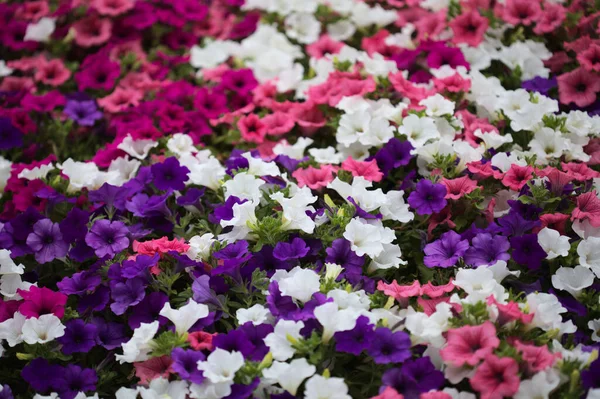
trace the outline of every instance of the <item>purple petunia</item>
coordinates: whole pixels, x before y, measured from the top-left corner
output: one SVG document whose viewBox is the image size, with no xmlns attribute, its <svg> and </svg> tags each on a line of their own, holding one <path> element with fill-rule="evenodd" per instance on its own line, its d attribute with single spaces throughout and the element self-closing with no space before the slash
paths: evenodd
<svg viewBox="0 0 600 399">
<path fill-rule="evenodd" d="M 434 183 L 426 179 L 423 179 L 418 182 L 415 190 L 409 195 L 408 200 L 409 205 L 416 210 L 416 213 L 420 215 L 427 215 L 439 212 L 446 206 L 447 202 L 445 198 L 447 191 L 446 187 L 443 185 Z"/>
<path fill-rule="evenodd" d="M 464 255 L 469 247 L 469 244 L 467 240 L 462 240 L 460 235 L 453 231 L 448 231 L 441 236 L 440 239 L 426 245 L 424 249 L 425 256 L 424 259 L 424 264 L 428 267 L 442 267 L 444 268 L 454 266 L 459 259 Z"/>
<path fill-rule="evenodd" d="M 26 241 L 28 246 L 34 251 L 36 261 L 43 264 L 51 261 L 57 258 L 61 258 L 65 257 L 68 251 L 69 245 L 64 241 L 58 224 L 53 222 L 49 219 L 43 219 L 36 222 L 33 226 L 33 232 L 29 234 Z"/>
<path fill-rule="evenodd" d="M 99 257 L 109 256 L 113 256 L 125 249 L 129 246 L 128 230 L 124 223 L 119 221 L 111 221 L 104 219 L 96 221 L 91 229 L 86 235 L 85 240 L 88 245 L 95 250 L 95 254 Z"/>
<path fill-rule="evenodd" d="M 87 352 L 95 346 L 98 332 L 97 326 L 93 324 L 85 324 L 83 320 L 79 319 L 74 319 L 66 323 L 66 328 L 65 333 L 62 337 L 58 338 L 58 342 L 62 344 L 62 353 L 69 355 L 75 353 L 83 353 Z"/>
<path fill-rule="evenodd" d="M 135 278 L 122 282 L 116 282 L 111 287 L 111 296 L 114 301 L 110 307 L 113 312 L 118 315 L 122 315 L 126 311 L 128 307 L 136 305 L 145 297 L 145 283 L 143 279 L 139 278 Z"/>
<path fill-rule="evenodd" d="M 299 259 L 305 257 L 309 251 L 309 247 L 307 246 L 305 241 L 300 238 L 296 237 L 290 243 L 282 242 L 278 242 L 275 247 L 273 251 L 273 256 L 277 259 L 283 261 L 294 259 Z"/>
<path fill-rule="evenodd" d="M 0 150 L 6 150 L 23 146 L 23 133 L 17 128 L 16 128 L 8 117 L 0 117 Z"/>
<path fill-rule="evenodd" d="M 185 187 L 185 182 L 189 179 L 188 175 L 190 171 L 187 167 L 181 166 L 178 160 L 174 157 L 169 157 L 163 162 L 152 165 L 151 169 L 154 180 L 154 185 L 160 190 L 183 190 Z"/>
<path fill-rule="evenodd" d="M 369 319 L 365 316 L 360 316 L 357 320 L 354 328 L 348 331 L 336 332 L 334 336 L 336 343 L 336 350 L 340 352 L 344 352 L 353 354 L 357 356 L 361 354 L 364 350 L 368 349 L 375 335 L 373 325 L 369 323 Z"/>
<path fill-rule="evenodd" d="M 63 111 L 67 116 L 76 122 L 80 125 L 85 126 L 93 126 L 97 120 L 102 119 L 103 115 L 98 109 L 94 101 L 80 101 L 70 100 L 66 102 L 65 107 Z"/>
<path fill-rule="evenodd" d="M 506 237 L 498 235 L 494 236 L 488 233 L 479 233 L 472 240 L 472 246 L 467 251 L 464 256 L 466 264 L 474 266 L 492 265 L 500 260 L 507 261 L 511 258 L 508 252 L 510 248 L 510 243 Z"/>
<path fill-rule="evenodd" d="M 202 371 L 198 369 L 197 363 L 204 360 L 205 358 L 204 354 L 199 351 L 187 350 L 180 348 L 174 348 L 171 355 L 173 362 L 171 369 L 180 376 L 181 379 L 189 381 L 196 384 L 200 384 L 203 382 L 204 378 Z"/>
<path fill-rule="evenodd" d="M 368 353 L 373 359 L 376 364 L 383 364 L 403 362 L 405 360 L 411 357 L 411 350 L 410 352 L 411 343 L 410 336 L 403 331 L 393 332 L 388 328 L 380 327 L 375 330 L 368 349 L 367 348 Z"/>
<path fill-rule="evenodd" d="M 524 265 L 531 269 L 538 269 L 541 265 L 542 260 L 546 258 L 547 254 L 540 245 L 536 234 L 529 234 L 517 237 L 512 237 L 510 240 L 510 244 L 513 249 L 512 256 L 517 263 Z"/>
<path fill-rule="evenodd" d="M 411 159 L 411 151 L 415 148 L 407 141 L 402 141 L 396 138 L 392 138 L 379 150 L 375 156 L 378 165 L 381 171 L 386 175 L 393 170 L 409 163 Z"/>
</svg>

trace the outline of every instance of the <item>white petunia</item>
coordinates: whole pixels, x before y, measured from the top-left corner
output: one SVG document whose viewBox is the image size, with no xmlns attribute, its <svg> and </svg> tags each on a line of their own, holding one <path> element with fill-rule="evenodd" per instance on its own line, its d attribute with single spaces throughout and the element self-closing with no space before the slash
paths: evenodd
<svg viewBox="0 0 600 399">
<path fill-rule="evenodd" d="M 236 311 L 236 318 L 239 325 L 242 325 L 250 321 L 253 325 L 258 325 L 268 323 L 271 321 L 272 317 L 270 311 L 262 305 L 256 304 L 251 307 L 246 309 L 241 308 Z"/>
<path fill-rule="evenodd" d="M 567 267 L 560 267 L 552 277 L 552 285 L 557 289 L 566 291 L 575 297 L 578 297 L 582 290 L 592 285 L 594 281 L 594 275 L 590 269 L 580 265 L 573 268 Z"/>
<path fill-rule="evenodd" d="M 226 199 L 231 196 L 235 196 L 241 199 L 246 199 L 258 203 L 262 196 L 261 186 L 266 185 L 264 181 L 246 172 L 236 173 L 233 179 L 229 180 L 223 184 Z"/>
<path fill-rule="evenodd" d="M 29 40 L 39 42 L 45 42 L 49 41 L 50 37 L 55 30 L 56 26 L 56 18 L 42 17 L 38 22 L 34 23 L 29 23 L 26 29 L 26 32 L 23 40 Z"/>
<path fill-rule="evenodd" d="M 285 277 L 278 280 L 279 288 L 283 295 L 291 296 L 292 298 L 304 303 L 308 301 L 312 298 L 312 295 L 320 290 L 320 276 L 315 271 L 308 269 L 304 269 L 299 266 L 297 266 L 290 271 Z"/>
<path fill-rule="evenodd" d="M 179 133 L 175 133 L 167 142 L 167 149 L 171 152 L 175 154 L 179 157 L 185 154 L 189 154 L 196 150 L 194 146 L 192 138 L 187 134 Z"/>
<path fill-rule="evenodd" d="M 316 371 L 316 366 L 309 364 L 305 358 L 295 359 L 289 363 L 274 361 L 270 368 L 263 370 L 263 376 L 273 383 L 277 383 L 284 389 L 291 394 L 295 396 L 298 388 L 306 378 L 311 377 Z"/>
<path fill-rule="evenodd" d="M 216 241 L 212 233 L 206 233 L 201 236 L 193 236 L 189 241 L 189 248 L 187 254 L 190 259 L 199 260 L 207 260 L 210 254 L 212 244 Z"/>
<path fill-rule="evenodd" d="M 426 107 L 426 115 L 431 116 L 440 117 L 446 115 L 453 115 L 455 106 L 454 102 L 448 100 L 440 94 L 438 92 L 434 95 L 426 98 L 420 101 L 419 105 Z"/>
<path fill-rule="evenodd" d="M 203 371 L 204 377 L 216 384 L 221 383 L 232 382 L 235 376 L 235 374 L 244 364 L 244 356 L 238 351 L 229 352 L 220 348 L 216 348 L 207 358 L 206 361 L 198 361 L 198 369 Z"/>
<path fill-rule="evenodd" d="M 207 305 L 198 303 L 190 299 L 188 303 L 178 309 L 172 309 L 170 303 L 166 302 L 159 314 L 164 317 L 170 320 L 175 325 L 177 334 L 184 334 L 199 320 L 208 316 L 209 310 Z"/>
<path fill-rule="evenodd" d="M 340 309 L 335 302 L 328 302 L 315 308 L 314 313 L 315 317 L 323 327 L 322 341 L 326 343 L 331 339 L 336 332 L 352 330 L 355 327 L 357 318 L 366 312 L 361 309 L 355 308 Z"/>
<path fill-rule="evenodd" d="M 154 379 L 150 382 L 148 387 L 140 387 L 139 390 L 142 399 L 161 399 L 165 398 L 172 399 L 186 399 L 188 392 L 188 383 L 185 381 L 173 381 L 169 382 L 169 380 L 163 377 L 159 377 Z"/>
<path fill-rule="evenodd" d="M 409 142 L 416 148 L 420 148 L 430 140 L 434 139 L 438 139 L 441 137 L 439 132 L 433 119 L 429 117 L 425 117 L 419 118 L 417 115 L 411 114 L 403 119 L 402 124 L 398 129 L 399 133 L 407 136 Z"/>
<path fill-rule="evenodd" d="M 59 318 L 53 314 L 45 314 L 37 318 L 29 318 L 24 322 L 22 331 L 23 341 L 29 344 L 41 344 L 49 342 L 64 335 L 65 331 L 65 327 Z"/>
<path fill-rule="evenodd" d="M 541 230 L 538 234 L 538 242 L 542 248 L 547 254 L 547 259 L 554 259 L 558 257 L 567 256 L 569 253 L 570 246 L 569 241 L 569 237 L 563 236 L 557 231 L 546 227 Z"/>
<path fill-rule="evenodd" d="M 295 350 L 292 346 L 290 339 L 296 340 L 301 338 L 300 330 L 305 327 L 302 321 L 297 322 L 289 320 L 280 320 L 276 325 L 273 332 L 267 335 L 264 340 L 265 344 L 269 347 L 274 359 L 280 361 L 284 361 L 294 356 Z"/>
<path fill-rule="evenodd" d="M 132 337 L 128 342 L 121 344 L 123 351 L 123 355 L 116 354 L 115 357 L 121 364 L 126 363 L 132 363 L 148 360 L 151 349 L 150 344 L 158 330 L 159 326 L 159 321 L 154 321 L 151 323 L 142 323 L 139 327 L 135 329 Z"/>
<path fill-rule="evenodd" d="M 351 242 L 351 249 L 359 256 L 367 255 L 372 258 L 378 256 L 384 249 L 383 245 L 392 243 L 395 238 L 394 232 L 390 229 L 381 225 L 365 223 L 358 218 L 354 218 L 347 225 L 343 234 L 343 237 Z"/>
<path fill-rule="evenodd" d="M 13 347 L 24 341 L 23 340 L 23 326 L 26 320 L 25 316 L 24 316 L 19 312 L 15 312 L 12 318 L 6 320 L 0 323 L 0 341 L 6 340 L 9 346 Z"/>
<path fill-rule="evenodd" d="M 531 379 L 523 380 L 520 383 L 518 392 L 515 394 L 514 399 L 548 399 L 552 391 L 558 387 L 561 381 L 559 372 L 551 368 L 536 373 Z"/>
<path fill-rule="evenodd" d="M 143 160 L 148 157 L 149 152 L 154 148 L 158 146 L 158 142 L 148 139 L 144 139 L 134 140 L 129 133 L 123 140 L 120 144 L 118 144 L 117 148 L 125 152 L 129 155 L 140 160 Z"/>
<path fill-rule="evenodd" d="M 326 378 L 320 375 L 314 375 L 306 382 L 304 399 L 352 399 L 350 395 L 348 395 L 348 388 L 343 379 L 334 377 Z"/>
</svg>

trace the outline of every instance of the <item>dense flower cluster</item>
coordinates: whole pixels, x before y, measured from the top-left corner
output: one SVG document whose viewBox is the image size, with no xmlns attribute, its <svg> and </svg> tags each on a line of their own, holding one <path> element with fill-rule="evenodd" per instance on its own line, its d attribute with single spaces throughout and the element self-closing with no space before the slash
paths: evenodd
<svg viewBox="0 0 600 399">
<path fill-rule="evenodd" d="M 1 44 L 0 86 L 0 398 L 345 399 L 600 398 L 600 234 L 600 10 L 596 1 L 576 0 L 39 0 L 0 2 Z"/>
</svg>

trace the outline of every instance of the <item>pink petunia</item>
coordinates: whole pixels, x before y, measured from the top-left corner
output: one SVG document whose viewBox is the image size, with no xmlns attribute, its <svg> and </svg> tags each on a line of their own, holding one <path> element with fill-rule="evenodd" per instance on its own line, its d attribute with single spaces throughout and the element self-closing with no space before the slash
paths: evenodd
<svg viewBox="0 0 600 399">
<path fill-rule="evenodd" d="M 372 399 L 404 399 L 404 396 L 396 391 L 397 390 L 392 387 L 388 386 L 379 395 L 369 398 Z"/>
<path fill-rule="evenodd" d="M 489 26 L 489 22 L 488 19 L 480 15 L 478 11 L 474 10 L 469 12 L 461 14 L 452 20 L 449 25 L 454 34 L 452 40 L 454 44 L 465 43 L 473 47 L 478 46 L 483 40 L 484 34 Z"/>
<path fill-rule="evenodd" d="M 481 325 L 473 326 L 465 326 L 448 331 L 447 343 L 445 347 L 440 351 L 440 355 L 443 360 L 457 367 L 466 365 L 474 366 L 484 359 L 492 354 L 494 349 L 498 347 L 500 342 L 496 335 L 496 329 L 492 323 L 488 321 Z"/>
<path fill-rule="evenodd" d="M 600 90 L 600 79 L 593 73 L 581 67 L 570 72 L 564 73 L 557 77 L 559 94 L 559 99 L 562 104 L 567 104 L 574 103 L 580 107 L 584 107 L 593 103 L 596 99 L 596 95 Z"/>
<path fill-rule="evenodd" d="M 500 358 L 494 355 L 489 355 L 481 365 L 476 370 L 474 375 L 470 380 L 471 386 L 475 391 L 480 392 L 480 399 L 500 399 L 513 396 L 519 390 L 520 380 L 518 373 L 519 368 L 517 362 L 513 359 L 508 357 Z"/>
<path fill-rule="evenodd" d="M 91 47 L 103 44 L 108 41 L 111 36 L 112 30 L 112 22 L 108 19 L 103 19 L 96 16 L 92 16 L 80 20 L 73 24 L 73 28 L 75 32 L 75 43 L 83 47 Z"/>
<path fill-rule="evenodd" d="M 259 144 L 264 142 L 267 132 L 267 128 L 261 119 L 255 114 L 250 114 L 239 119 L 237 126 L 240 131 L 242 139 L 248 142 L 251 142 Z"/>
<path fill-rule="evenodd" d="M 164 356 L 151 358 L 145 361 L 134 363 L 135 374 L 140 380 L 140 384 L 146 384 L 155 379 L 161 377 L 167 378 L 172 373 L 171 366 L 173 362 L 170 356 Z"/>
<path fill-rule="evenodd" d="M 450 199 L 457 200 L 470 193 L 474 191 L 478 187 L 477 182 L 471 179 L 467 175 L 462 177 L 453 179 L 448 179 L 444 178 L 439 182 L 445 186 L 446 186 L 447 192 L 445 198 Z"/>
<path fill-rule="evenodd" d="M 403 286 L 398 284 L 395 279 L 392 283 L 388 284 L 382 281 L 379 281 L 377 287 L 378 290 L 383 292 L 386 296 L 391 296 L 398 300 L 407 298 L 414 297 L 421 295 L 421 286 L 419 281 L 415 280 L 411 285 Z"/>
<path fill-rule="evenodd" d="M 572 212 L 571 216 L 571 220 L 579 220 L 588 219 L 593 227 L 600 227 L 600 200 L 597 195 L 596 191 L 592 191 L 587 193 L 581 194 L 577 199 L 577 206 Z"/>
<path fill-rule="evenodd" d="M 523 343 L 515 339 L 514 346 L 521 354 L 526 371 L 531 375 L 550 367 L 554 364 L 557 359 L 557 355 L 561 355 L 559 353 L 553 354 L 549 351 L 547 346 L 537 346 Z"/>
<path fill-rule="evenodd" d="M 210 351 L 213 349 L 212 340 L 217 334 L 213 334 L 202 331 L 195 331 L 197 332 L 192 332 L 188 334 L 187 340 L 190 345 L 193 349 L 197 351 L 202 350 L 206 350 Z"/>
<path fill-rule="evenodd" d="M 142 94 L 140 91 L 131 89 L 125 89 L 118 87 L 110 94 L 98 100 L 98 104 L 106 111 L 110 113 L 117 113 L 123 111 L 131 106 L 137 106 L 142 98 Z"/>
<path fill-rule="evenodd" d="M 42 64 L 38 67 L 34 77 L 36 81 L 43 83 L 47 85 L 56 87 L 61 85 L 67 81 L 70 78 L 71 74 L 70 70 L 65 66 L 62 60 L 58 59 L 54 59 L 50 61 Z"/>
<path fill-rule="evenodd" d="M 305 169 L 298 169 L 293 172 L 292 175 L 297 181 L 299 187 L 307 186 L 313 190 L 317 190 L 325 187 L 334 180 L 333 173 L 335 169 L 330 165 L 321 165 L 321 168 L 315 168 L 311 166 Z"/>
<path fill-rule="evenodd" d="M 91 5 L 97 10 L 99 14 L 108 16 L 113 17 L 123 14 L 130 10 L 134 8 L 135 2 L 134 0 L 92 0 Z"/>
<path fill-rule="evenodd" d="M 364 178 L 369 181 L 378 182 L 382 180 L 383 174 L 380 170 L 376 160 L 374 159 L 370 161 L 360 161 L 352 159 L 353 158 L 349 156 L 342 164 L 342 169 L 351 172 L 353 176 L 357 177 L 360 176 Z"/>
<path fill-rule="evenodd" d="M 521 188 L 527 184 L 527 182 L 533 178 L 533 173 L 534 169 L 530 166 L 521 166 L 513 164 L 508 171 L 507 171 L 502 179 L 502 183 L 507 187 L 515 191 L 519 191 Z"/>
</svg>

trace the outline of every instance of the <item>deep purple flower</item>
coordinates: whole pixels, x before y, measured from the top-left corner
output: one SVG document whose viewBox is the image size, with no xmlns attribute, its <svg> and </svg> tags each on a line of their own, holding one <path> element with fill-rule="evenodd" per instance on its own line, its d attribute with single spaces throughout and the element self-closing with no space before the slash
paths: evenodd
<svg viewBox="0 0 600 399">
<path fill-rule="evenodd" d="M 351 250 L 351 243 L 343 238 L 339 238 L 334 240 L 329 248 L 325 249 L 327 254 L 325 261 L 328 263 L 334 263 L 343 267 L 346 272 L 353 274 L 360 274 L 362 271 L 362 267 L 364 263 L 364 256 L 358 256 L 355 252 Z"/>
<path fill-rule="evenodd" d="M 123 187 L 119 187 L 104 183 L 99 189 L 88 192 L 88 199 L 96 204 L 103 204 L 107 207 L 113 207 L 119 210 L 124 210 L 125 208 L 127 198 L 129 195 L 129 190 Z"/>
<path fill-rule="evenodd" d="M 446 206 L 447 202 L 444 196 L 447 194 L 447 190 L 445 186 L 441 184 L 434 183 L 426 179 L 422 179 L 417 183 L 416 188 L 408 197 L 408 202 L 411 207 L 415 209 L 417 214 L 422 215 L 427 215 L 441 211 Z"/>
<path fill-rule="evenodd" d="M 210 283 L 211 277 L 207 275 L 202 275 L 195 279 L 192 285 L 192 290 L 193 294 L 192 299 L 199 303 L 208 304 L 212 304 L 220 308 L 222 307 L 216 294 L 211 288 L 211 284 Z"/>
<path fill-rule="evenodd" d="M 97 120 L 102 119 L 103 115 L 98 109 L 94 101 L 78 101 L 68 100 L 63 111 L 69 117 L 80 125 L 85 126 L 93 126 Z"/>
<path fill-rule="evenodd" d="M 240 352 L 246 359 L 252 354 L 255 349 L 254 345 L 250 341 L 246 336 L 244 332 L 238 329 L 230 331 L 224 334 L 219 334 L 214 337 L 212 341 L 214 347 L 223 349 L 229 352 L 236 351 Z"/>
<path fill-rule="evenodd" d="M 77 306 L 77 311 L 80 313 L 84 313 L 90 311 L 101 311 L 106 308 L 110 299 L 110 289 L 104 285 L 100 285 L 93 293 L 82 295 L 79 300 Z"/>
<path fill-rule="evenodd" d="M 23 133 L 17 128 L 16 128 L 8 117 L 0 117 L 0 150 L 6 150 L 23 146 Z"/>
<path fill-rule="evenodd" d="M 95 370 L 86 368 L 85 370 L 75 364 L 70 364 L 62 368 L 58 381 L 56 381 L 57 389 L 61 399 L 73 399 L 80 392 L 94 391 L 96 388 L 96 384 L 98 379 Z"/>
<path fill-rule="evenodd" d="M 213 211 L 209 216 L 212 223 L 216 224 L 220 224 L 221 221 L 227 221 L 232 219 L 234 215 L 233 210 L 234 205 L 238 204 L 242 204 L 248 201 L 247 199 L 241 199 L 233 195 L 228 197 L 224 203 L 220 205 L 215 207 Z"/>
<path fill-rule="evenodd" d="M 255 78 L 251 69 L 240 69 L 238 70 L 229 70 L 224 73 L 221 78 L 220 87 L 234 92 L 240 94 L 248 93 L 252 90 L 258 86 L 258 82 Z"/>
<path fill-rule="evenodd" d="M 224 248 L 212 254 L 214 258 L 219 260 L 220 266 L 218 266 L 212 270 L 213 275 L 224 274 L 222 273 L 230 274 L 234 272 L 236 268 L 240 266 L 243 263 L 250 259 L 251 255 L 248 251 L 248 242 L 244 240 L 240 240 L 233 243 L 229 244 Z"/>
<path fill-rule="evenodd" d="M 95 290 L 95 288 L 99 286 L 102 281 L 102 277 L 95 273 L 88 270 L 76 273 L 71 276 L 72 277 L 67 276 L 62 279 L 57 285 L 61 293 L 68 295 L 80 295 L 86 292 Z"/>
<path fill-rule="evenodd" d="M 586 389 L 600 388 L 600 359 L 597 359 L 591 363 L 588 369 L 581 371 L 581 378 L 583 385 Z"/>
<path fill-rule="evenodd" d="M 373 325 L 369 323 L 369 319 L 365 316 L 360 316 L 357 320 L 354 328 L 348 331 L 336 332 L 334 336 L 336 343 L 336 350 L 339 352 L 344 352 L 353 354 L 357 356 L 361 354 L 364 350 L 368 349 L 375 335 Z"/>
<path fill-rule="evenodd" d="M 14 394 L 13 396 L 12 390 L 8 384 L 0 384 L 0 389 L 1 387 L 0 394 L 0 399 L 14 399 Z"/>
<path fill-rule="evenodd" d="M 269 286 L 268 291 L 269 292 L 266 298 L 267 304 L 272 315 L 276 317 L 288 318 L 289 315 L 297 310 L 298 306 L 294 302 L 292 297 L 282 295 L 277 281 L 272 281 Z"/>
<path fill-rule="evenodd" d="M 462 240 L 460 235 L 453 231 L 449 231 L 441 235 L 440 239 L 426 245 L 424 249 L 425 256 L 424 259 L 424 264 L 428 267 L 441 267 L 445 268 L 455 265 L 459 258 L 463 256 L 469 247 L 469 244 L 467 240 Z"/>
<path fill-rule="evenodd" d="M 517 212 L 511 210 L 508 214 L 498 219 L 498 223 L 500 227 L 499 231 L 506 236 L 520 236 L 531 230 L 536 227 L 541 226 L 541 222 L 538 220 L 527 220 Z"/>
<path fill-rule="evenodd" d="M 187 350 L 180 348 L 174 348 L 171 354 L 173 362 L 171 369 L 178 374 L 180 378 L 200 385 L 204 379 L 202 371 L 198 369 L 197 363 L 206 359 L 203 353 L 199 351 Z"/>
<path fill-rule="evenodd" d="M 149 323 L 158 320 L 160 325 L 163 325 L 167 323 L 167 319 L 159 315 L 160 312 L 168 300 L 168 296 L 161 292 L 151 292 L 149 295 L 145 296 L 141 302 L 132 308 L 131 313 L 128 317 L 127 322 L 130 328 L 133 329 L 137 328 L 143 323 Z"/>
<path fill-rule="evenodd" d="M 547 254 L 539 244 L 538 239 L 536 234 L 528 234 L 517 237 L 512 237 L 510 240 L 511 247 L 513 248 L 512 257 L 518 263 L 526 266 L 531 269 L 538 269 L 541 265 L 542 260 L 546 258 Z"/>
<path fill-rule="evenodd" d="M 197 188 L 193 187 L 188 189 L 186 193 L 177 198 L 176 203 L 181 206 L 192 206 L 199 210 L 203 209 L 201 202 L 201 199 L 205 192 L 205 188 Z"/>
<path fill-rule="evenodd" d="M 65 241 L 71 243 L 85 236 L 88 231 L 87 225 L 90 215 L 88 212 L 75 207 L 70 210 L 66 217 L 59 223 L 60 230 Z"/>
<path fill-rule="evenodd" d="M 131 200 L 126 203 L 126 209 L 133 213 L 134 216 L 141 217 L 148 217 L 161 216 L 168 217 L 172 214 L 166 202 L 171 193 L 172 192 L 167 192 L 166 194 L 160 195 L 149 196 L 145 194 L 136 194 Z"/>
<path fill-rule="evenodd" d="M 555 77 L 549 78 L 545 78 L 537 76 L 532 79 L 528 80 L 522 82 L 521 87 L 529 91 L 537 92 L 547 96 L 550 90 L 557 87 L 557 81 Z"/>
<path fill-rule="evenodd" d="M 91 321 L 97 328 L 96 343 L 108 350 L 112 350 L 121 346 L 121 344 L 129 340 L 124 324 L 113 322 L 107 322 L 103 319 L 99 318 L 95 318 Z"/>
<path fill-rule="evenodd" d="M 62 353 L 69 355 L 73 353 L 78 353 L 87 352 L 96 345 L 97 331 L 96 325 L 92 324 L 85 324 L 83 320 L 79 319 L 74 319 L 67 322 L 65 333 L 62 337 L 58 338 L 58 342 L 62 345 Z"/>
<path fill-rule="evenodd" d="M 158 264 L 159 258 L 160 260 L 160 255 L 157 253 L 152 256 L 146 255 L 138 255 L 135 259 L 131 260 L 126 260 L 122 262 L 121 271 L 121 276 L 128 279 L 136 277 L 143 273 L 146 270 Z"/>
<path fill-rule="evenodd" d="M 47 359 L 39 358 L 35 358 L 21 370 L 21 376 L 36 392 L 45 392 L 51 389 L 56 390 L 62 373 L 62 369 L 60 366 L 48 363 Z"/>
<path fill-rule="evenodd" d="M 273 256 L 277 259 L 283 261 L 293 259 L 299 259 L 305 257 L 309 251 L 309 247 L 307 246 L 305 241 L 300 238 L 296 237 L 290 243 L 282 242 L 278 242 L 275 247 L 273 251 Z"/>
<path fill-rule="evenodd" d="M 410 352 L 411 343 L 409 335 L 403 331 L 393 332 L 388 328 L 382 327 L 376 329 L 368 350 L 368 354 L 373 357 L 375 364 L 383 364 L 403 362 L 405 360 L 411 357 L 411 350 Z"/>
<path fill-rule="evenodd" d="M 407 141 L 402 141 L 396 138 L 392 138 L 376 153 L 375 158 L 381 171 L 386 175 L 392 170 L 408 164 L 411 159 L 411 150 L 413 150 L 413 146 Z"/>
<path fill-rule="evenodd" d="M 135 278 L 122 282 L 117 282 L 111 285 L 111 296 L 114 301 L 110 307 L 113 312 L 118 315 L 122 315 L 128 307 L 136 305 L 145 298 L 145 283 L 143 279 L 139 278 Z"/>
<path fill-rule="evenodd" d="M 43 219 L 36 222 L 33 227 L 33 232 L 29 234 L 26 241 L 28 246 L 34 251 L 36 261 L 43 264 L 51 261 L 57 258 L 65 257 L 68 251 L 69 245 L 64 241 L 58 224 L 53 222 L 49 219 Z"/>
<path fill-rule="evenodd" d="M 253 325 L 252 322 L 247 322 L 238 328 L 240 331 L 244 332 L 246 337 L 254 347 L 254 351 L 248 355 L 249 360 L 256 361 L 260 361 L 266 356 L 269 351 L 269 347 L 264 342 L 264 338 L 269 334 L 274 331 L 274 327 L 270 324 Z"/>
<path fill-rule="evenodd" d="M 163 162 L 152 165 L 151 170 L 154 177 L 154 185 L 160 190 L 183 190 L 185 187 L 185 182 L 189 179 L 188 174 L 190 171 L 187 167 L 181 166 L 178 160 L 174 157 L 169 157 Z"/>
<path fill-rule="evenodd" d="M 387 387 L 391 387 L 401 394 L 407 399 L 418 399 L 421 393 L 427 392 L 431 390 L 436 390 L 442 387 L 444 383 L 444 378 L 443 373 L 435 369 L 428 356 L 414 360 L 408 360 L 403 364 L 401 368 L 393 368 L 386 371 L 382 378 L 382 391 Z"/>
<path fill-rule="evenodd" d="M 499 235 L 494 236 L 488 233 L 479 233 L 472 240 L 472 246 L 467 251 L 464 257 L 467 264 L 472 266 L 491 265 L 495 264 L 499 260 L 507 261 L 511 258 L 508 252 L 510 248 L 510 243 L 506 237 Z"/>
<path fill-rule="evenodd" d="M 88 245 L 95 250 L 96 255 L 99 257 L 103 257 L 107 255 L 113 256 L 125 249 L 129 246 L 128 230 L 124 223 L 119 221 L 114 221 L 112 222 L 106 219 L 102 219 L 96 221 L 91 229 L 86 235 L 85 240 Z"/>
</svg>

